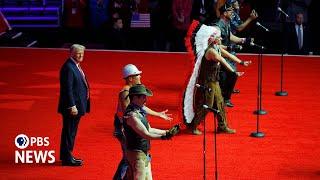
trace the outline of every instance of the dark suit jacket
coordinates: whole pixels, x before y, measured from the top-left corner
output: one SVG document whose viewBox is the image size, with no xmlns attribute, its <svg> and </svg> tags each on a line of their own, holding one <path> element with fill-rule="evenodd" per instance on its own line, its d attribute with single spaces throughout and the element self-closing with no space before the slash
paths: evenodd
<svg viewBox="0 0 320 180">
<path fill-rule="evenodd" d="M 310 50 L 309 43 L 309 38 L 310 32 L 309 34 L 308 28 L 303 25 L 303 45 L 301 49 L 299 50 L 298 38 L 297 35 L 296 30 L 294 22 L 293 24 L 289 24 L 287 27 L 286 40 L 286 47 L 287 53 L 292 54 L 308 54 L 309 48 Z"/>
<path fill-rule="evenodd" d="M 215 14 L 214 5 L 212 0 L 204 0 L 204 7 L 206 11 L 206 12 L 204 16 L 205 18 L 205 22 L 201 22 L 201 23 L 208 24 L 212 24 L 216 18 L 217 18 Z M 192 18 L 198 20 L 201 15 L 200 12 L 202 0 L 194 0 L 192 8 Z"/>
<path fill-rule="evenodd" d="M 87 95 L 89 88 L 89 84 L 86 85 L 85 81 L 82 76 L 74 61 L 68 58 L 61 68 L 60 73 L 60 95 L 58 108 L 58 112 L 62 114 L 67 114 L 70 112 L 69 108 L 75 105 L 77 105 L 76 106 L 78 110 L 78 115 L 80 115 L 81 116 L 90 111 L 90 101 L 91 100 L 87 99 Z"/>
</svg>

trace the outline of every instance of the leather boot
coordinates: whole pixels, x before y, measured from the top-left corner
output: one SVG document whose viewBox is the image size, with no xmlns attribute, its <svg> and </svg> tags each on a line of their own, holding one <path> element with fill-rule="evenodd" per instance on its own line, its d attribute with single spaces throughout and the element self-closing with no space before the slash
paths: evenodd
<svg viewBox="0 0 320 180">
<path fill-rule="evenodd" d="M 236 133 L 236 130 L 235 129 L 231 129 L 227 127 L 218 127 L 217 129 L 217 133 L 221 133 L 232 134 Z"/>
<path fill-rule="evenodd" d="M 192 130 L 192 134 L 197 135 L 201 135 L 202 133 L 199 129 L 195 128 L 193 129 Z"/>
</svg>

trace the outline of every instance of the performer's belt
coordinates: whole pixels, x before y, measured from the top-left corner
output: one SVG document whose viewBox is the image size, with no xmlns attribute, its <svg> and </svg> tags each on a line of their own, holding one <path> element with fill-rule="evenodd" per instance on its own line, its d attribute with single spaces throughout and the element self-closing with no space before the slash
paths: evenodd
<svg viewBox="0 0 320 180">
<path fill-rule="evenodd" d="M 127 155 L 131 156 L 129 155 L 132 153 L 138 153 L 137 155 L 143 158 L 147 167 L 148 163 L 148 162 L 152 161 L 151 160 L 151 154 L 149 152 L 145 152 L 141 150 L 127 150 Z"/>
</svg>

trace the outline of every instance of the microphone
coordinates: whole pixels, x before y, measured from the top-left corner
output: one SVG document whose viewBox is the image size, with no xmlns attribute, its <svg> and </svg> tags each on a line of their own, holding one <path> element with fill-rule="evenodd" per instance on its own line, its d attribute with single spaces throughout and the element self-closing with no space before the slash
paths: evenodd
<svg viewBox="0 0 320 180">
<path fill-rule="evenodd" d="M 260 45 L 255 44 L 254 42 L 250 42 L 250 46 L 253 46 L 261 49 L 265 49 L 265 47 Z"/>
<path fill-rule="evenodd" d="M 279 7 L 278 6 L 277 10 L 287 17 L 288 19 L 289 17 L 289 15 L 285 12 Z"/>
<path fill-rule="evenodd" d="M 269 32 L 269 29 L 264 26 L 258 22 L 256 22 L 256 25 L 262 28 L 263 29 L 267 32 Z"/>
<path fill-rule="evenodd" d="M 212 90 L 212 89 L 202 85 L 198 84 L 194 85 L 198 88 L 202 89 L 200 90 L 211 92 Z"/>
<path fill-rule="evenodd" d="M 203 107 L 204 108 L 212 112 L 216 113 L 220 113 L 220 111 L 216 109 L 212 108 L 207 105 L 204 104 Z"/>
</svg>

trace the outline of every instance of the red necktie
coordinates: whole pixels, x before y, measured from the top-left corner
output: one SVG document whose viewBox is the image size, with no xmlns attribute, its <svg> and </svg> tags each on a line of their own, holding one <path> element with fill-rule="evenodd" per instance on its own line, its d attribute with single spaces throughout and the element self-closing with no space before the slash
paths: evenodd
<svg viewBox="0 0 320 180">
<path fill-rule="evenodd" d="M 83 71 L 80 66 L 80 64 L 78 64 L 78 68 L 81 74 L 87 88 L 87 99 L 89 99 L 90 93 L 89 94 L 89 89 L 85 75 Z"/>
</svg>

